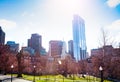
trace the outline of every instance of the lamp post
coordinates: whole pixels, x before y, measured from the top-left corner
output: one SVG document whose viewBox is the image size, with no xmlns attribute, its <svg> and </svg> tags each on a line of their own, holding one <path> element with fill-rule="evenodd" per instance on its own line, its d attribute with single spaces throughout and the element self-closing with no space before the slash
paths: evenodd
<svg viewBox="0 0 120 82">
<path fill-rule="evenodd" d="M 12 82 L 12 72 L 14 67 L 15 66 L 11 65 L 11 82 Z"/>
<path fill-rule="evenodd" d="M 21 69 L 22 65 L 22 57 L 23 53 L 22 55 L 23 51 L 24 50 L 20 50 L 17 54 L 16 57 L 17 57 L 18 69 L 18 73 L 17 77 L 22 77 L 22 67 Z"/>
<path fill-rule="evenodd" d="M 40 68 L 40 72 L 39 81 L 41 78 L 41 70 Z"/>
<path fill-rule="evenodd" d="M 103 82 L 103 69 L 101 65 L 99 68 L 100 72 L 101 82 Z"/>
<path fill-rule="evenodd" d="M 62 63 L 59 59 L 58 63 L 61 65 Z M 65 73 L 63 69 L 62 71 L 63 75 Z M 64 75 L 63 77 L 63 82 L 64 82 Z"/>
<path fill-rule="evenodd" d="M 64 70 L 62 71 L 63 75 L 63 82 L 64 82 L 64 75 L 65 71 Z"/>
<path fill-rule="evenodd" d="M 73 82 L 74 82 L 74 72 L 73 74 Z"/>
<path fill-rule="evenodd" d="M 93 72 L 93 81 L 95 82 L 95 74 Z"/>
<path fill-rule="evenodd" d="M 33 68 L 34 66 L 34 77 L 33 82 L 35 82 L 35 70 L 36 66 L 34 64 Z"/>
<path fill-rule="evenodd" d="M 87 75 L 87 82 L 88 82 L 88 73 L 86 73 Z"/>
<path fill-rule="evenodd" d="M 61 65 L 62 63 L 59 59 L 58 63 Z"/>
</svg>

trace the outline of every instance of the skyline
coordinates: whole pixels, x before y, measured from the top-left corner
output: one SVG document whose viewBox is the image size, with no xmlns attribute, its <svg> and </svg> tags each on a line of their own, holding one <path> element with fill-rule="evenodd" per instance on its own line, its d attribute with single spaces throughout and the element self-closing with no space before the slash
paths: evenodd
<svg viewBox="0 0 120 82">
<path fill-rule="evenodd" d="M 67 42 L 73 38 L 72 33 L 72 23 L 73 15 L 76 14 L 77 14 L 83 18 L 85 22 L 86 38 L 86 42 L 88 51 L 89 53 L 89 50 L 94 48 L 98 48 L 99 44 L 98 40 L 100 36 L 100 29 L 101 27 L 109 31 L 109 35 L 115 38 L 116 43 L 120 42 L 120 31 L 119 33 L 120 27 L 119 29 L 120 23 L 120 0 L 83 0 L 85 1 L 79 0 L 34 0 L 34 2 L 31 0 L 19 0 L 21 1 L 15 0 L 0 0 L 0 12 L 1 10 L 0 17 L 0 25 L 5 33 L 6 33 L 6 37 L 5 41 L 15 41 L 16 43 L 20 43 L 20 45 L 27 46 L 27 41 L 33 33 L 37 33 L 40 35 L 42 35 L 42 46 L 48 50 L 49 42 L 51 40 L 63 40 Z"/>
</svg>

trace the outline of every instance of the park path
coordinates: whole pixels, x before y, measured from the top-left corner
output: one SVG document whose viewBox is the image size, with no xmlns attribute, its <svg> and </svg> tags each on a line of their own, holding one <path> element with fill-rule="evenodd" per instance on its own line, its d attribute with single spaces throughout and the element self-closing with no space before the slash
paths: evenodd
<svg viewBox="0 0 120 82">
<path fill-rule="evenodd" d="M 17 78 L 13 78 L 12 82 L 33 82 L 31 81 L 30 81 L 22 79 Z M 2 81 L 3 82 L 11 82 L 11 79 L 6 80 Z"/>
<path fill-rule="evenodd" d="M 0 75 L 0 80 L 3 80 L 1 81 L 0 82 L 11 82 L 11 76 L 7 75 Z M 13 77 L 12 82 L 33 82 L 31 81 L 26 80 L 19 78 Z"/>
</svg>

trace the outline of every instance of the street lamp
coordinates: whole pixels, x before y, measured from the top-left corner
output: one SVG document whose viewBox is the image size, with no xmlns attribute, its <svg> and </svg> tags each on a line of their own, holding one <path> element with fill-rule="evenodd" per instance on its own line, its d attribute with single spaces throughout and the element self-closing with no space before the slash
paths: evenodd
<svg viewBox="0 0 120 82">
<path fill-rule="evenodd" d="M 35 82 L 35 70 L 36 66 L 34 64 L 33 68 L 34 66 L 34 77 L 33 82 Z"/>
<path fill-rule="evenodd" d="M 101 65 L 99 68 L 100 72 L 101 82 L 103 82 L 103 69 Z"/>
<path fill-rule="evenodd" d="M 58 63 L 61 65 L 62 63 L 59 59 Z M 62 70 L 63 75 L 64 74 L 64 70 Z M 64 75 L 63 77 L 63 82 L 64 82 Z"/>
<path fill-rule="evenodd" d="M 88 73 L 86 73 L 87 75 L 87 82 L 88 82 Z"/>
<path fill-rule="evenodd" d="M 41 76 L 41 70 L 40 68 L 40 72 L 39 75 L 40 73 L 39 80 L 42 78 L 40 78 Z"/>
<path fill-rule="evenodd" d="M 23 51 L 21 50 L 17 53 L 16 57 L 17 57 L 18 69 L 18 73 L 17 77 L 22 77 L 22 67 L 21 69 L 22 65 L 22 57 L 23 53 L 22 55 Z"/>
<path fill-rule="evenodd" d="M 95 73 L 93 73 L 93 81 L 95 82 Z"/>
<path fill-rule="evenodd" d="M 73 74 L 73 82 L 74 82 L 74 72 Z"/>
<path fill-rule="evenodd" d="M 11 82 L 12 82 L 12 72 L 14 67 L 15 66 L 11 65 Z"/>
<path fill-rule="evenodd" d="M 64 75 L 63 76 L 63 82 L 64 82 Z M 63 73 L 64 74 L 64 70 L 62 71 Z"/>
<path fill-rule="evenodd" d="M 62 63 L 59 59 L 58 63 L 61 65 Z"/>
</svg>

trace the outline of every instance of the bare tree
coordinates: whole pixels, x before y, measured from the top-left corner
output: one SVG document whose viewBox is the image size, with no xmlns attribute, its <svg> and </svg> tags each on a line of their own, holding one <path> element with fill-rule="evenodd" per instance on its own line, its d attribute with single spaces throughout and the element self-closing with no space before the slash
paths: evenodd
<svg viewBox="0 0 120 82">
<path fill-rule="evenodd" d="M 109 33 L 111 32 L 107 32 L 109 31 L 104 29 L 104 28 L 101 28 L 100 32 L 101 32 L 99 40 L 98 38 L 99 42 L 100 47 L 102 47 L 108 45 L 113 45 L 115 43 L 113 37 L 111 37 Z"/>
</svg>

